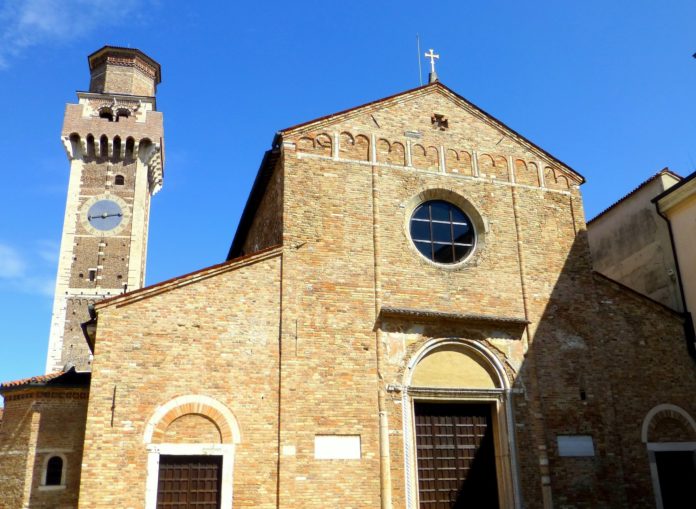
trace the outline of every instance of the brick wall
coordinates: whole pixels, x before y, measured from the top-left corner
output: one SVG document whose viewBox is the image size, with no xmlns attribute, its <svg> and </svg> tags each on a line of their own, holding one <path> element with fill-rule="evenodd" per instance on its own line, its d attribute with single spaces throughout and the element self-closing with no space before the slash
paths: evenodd
<svg viewBox="0 0 696 509">
<path fill-rule="evenodd" d="M 513 399 L 522 497 L 526 507 L 542 507 L 545 493 L 565 507 L 633 507 L 652 504 L 650 475 L 645 446 L 636 437 L 641 421 L 656 401 L 677 400 L 693 413 L 689 403 L 666 385 L 659 395 L 638 383 L 627 385 L 614 381 L 642 370 L 642 362 L 628 364 L 624 349 L 633 350 L 635 343 L 649 345 L 657 335 L 672 338 L 670 346 L 659 352 L 648 348 L 645 355 L 663 358 L 677 357 L 690 387 L 694 385 L 692 362 L 685 354 L 680 318 L 619 291 L 612 301 L 619 310 L 604 314 L 606 303 L 592 275 L 580 193 L 568 185 L 574 177 L 520 143 L 434 93 L 414 101 L 368 112 L 329 126 L 312 127 L 296 135 L 297 152 L 285 151 L 284 244 L 302 246 L 287 252 L 284 273 L 284 335 L 295 334 L 299 347 L 284 354 L 282 441 L 297 444 L 297 457 L 281 460 L 281 487 L 287 506 L 318 507 L 316 499 L 338 504 L 377 506 L 379 496 L 377 393 L 389 384 L 402 384 L 406 362 L 428 341 L 442 336 L 481 341 L 509 368 L 512 386 L 520 392 Z M 432 188 L 461 196 L 477 210 L 486 225 L 482 244 L 464 268 L 446 271 L 421 258 L 412 247 L 407 228 L 411 199 Z M 385 359 L 377 359 L 374 330 L 376 322 L 375 309 L 386 306 L 526 318 L 532 323 L 526 331 L 513 333 L 471 325 L 434 328 L 414 320 L 378 336 Z M 356 148 L 358 138 L 408 144 L 405 131 L 420 131 L 417 143 L 426 147 L 463 148 L 477 155 L 479 179 L 453 174 L 426 151 L 409 169 L 385 157 L 386 166 L 330 159 L 370 159 L 370 147 Z M 391 490 L 395 508 L 406 506 L 401 395 L 386 394 L 390 443 Z M 358 464 L 323 465 L 311 457 L 313 434 L 362 434 L 364 459 Z M 559 458 L 555 440 L 562 434 L 592 434 L 597 450 L 595 458 Z M 601 396 L 614 392 L 633 401 L 631 422 L 617 418 L 613 400 Z M 624 470 L 641 479 L 642 493 L 615 489 L 624 483 Z M 430 120 L 432 112 L 447 114 L 449 131 L 433 130 Z M 525 186 L 511 186 L 510 160 L 525 179 Z M 546 188 L 526 174 L 527 168 L 541 168 Z M 653 376 L 669 376 L 672 368 L 660 363 Z M 295 392 L 311 383 L 314 390 L 300 400 Z M 629 453 L 616 437 L 632 435 Z M 339 487 L 330 482 L 338 467 L 343 483 Z M 613 320 L 614 313 L 636 317 Z"/>
<path fill-rule="evenodd" d="M 239 420 L 242 438 L 234 465 L 234 507 L 377 507 L 390 492 L 393 508 L 407 507 L 409 475 L 404 440 L 411 423 L 403 421 L 404 406 L 412 403 L 399 392 L 414 354 L 434 340 L 444 338 L 480 344 L 498 361 L 511 388 L 514 451 L 497 451 L 518 458 L 510 468 L 518 477 L 523 507 L 614 508 L 652 506 L 649 464 L 639 429 L 646 414 L 658 403 L 674 403 L 695 414 L 689 395 L 696 386 L 694 363 L 685 353 L 680 317 L 593 275 L 577 175 L 471 108 L 430 87 L 401 99 L 285 133 L 281 171 L 275 171 L 243 246 L 252 251 L 277 239 L 277 218 L 282 216 L 282 259 L 265 253 L 215 268 L 100 305 L 96 353 L 87 429 L 81 504 L 91 507 L 144 507 L 146 450 L 143 439 L 148 418 L 172 398 L 194 393 L 212 397 L 227 406 Z M 441 268 L 425 260 L 413 247 L 407 230 L 411 212 L 422 199 L 439 197 L 461 201 L 475 213 L 480 242 L 470 260 L 455 268 Z M 360 435 L 360 460 L 315 460 L 315 435 Z M 388 307 L 491 317 L 488 322 L 379 318 L 379 310 Z M 581 458 L 559 457 L 558 435 L 592 435 L 595 456 Z M 183 440 L 214 440 L 215 434 L 198 435 L 182 423 Z M 449 127 L 443 132 L 431 121 L 434 113 L 446 115 Z M 114 387 L 117 394 L 113 428 L 109 425 Z M 380 448 L 387 444 L 390 453 L 380 462 Z M 380 410 L 386 427 L 380 433 Z"/>
<path fill-rule="evenodd" d="M 0 508 L 13 509 L 28 507 L 39 509 L 66 508 L 76 508 L 77 504 L 87 404 L 87 391 L 78 389 L 50 389 L 43 388 L 15 391 L 5 394 L 5 411 L 0 434 L 0 486 L 3 486 Z M 64 487 L 55 489 L 41 486 L 44 467 L 47 458 L 57 454 L 62 455 L 66 460 Z"/>
<path fill-rule="evenodd" d="M 192 284 L 177 284 L 154 296 L 120 306 L 118 298 L 112 306 L 100 307 L 96 358 L 93 368 L 80 503 L 87 508 L 144 507 L 147 451 L 143 441 L 147 422 L 158 408 L 177 397 L 200 394 L 214 398 L 231 410 L 239 424 L 242 439 L 236 447 L 234 466 L 234 507 L 275 507 L 276 493 L 278 391 L 278 335 L 280 304 L 280 257 L 272 252 L 227 265 L 210 275 L 198 274 Z M 204 427 L 198 436 L 198 442 L 211 439 Z M 114 389 L 116 393 L 111 427 L 112 405 Z"/>
</svg>

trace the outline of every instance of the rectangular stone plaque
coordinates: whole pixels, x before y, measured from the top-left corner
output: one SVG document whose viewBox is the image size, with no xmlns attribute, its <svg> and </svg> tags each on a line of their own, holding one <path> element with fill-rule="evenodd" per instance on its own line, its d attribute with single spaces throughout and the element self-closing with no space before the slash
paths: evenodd
<svg viewBox="0 0 696 509">
<path fill-rule="evenodd" d="M 592 437 L 588 435 L 566 435 L 564 436 L 558 436 L 557 440 L 559 456 L 564 457 L 591 457 L 595 455 Z"/>
<path fill-rule="evenodd" d="M 360 435 L 315 435 L 315 459 L 361 459 L 361 439 Z"/>
</svg>

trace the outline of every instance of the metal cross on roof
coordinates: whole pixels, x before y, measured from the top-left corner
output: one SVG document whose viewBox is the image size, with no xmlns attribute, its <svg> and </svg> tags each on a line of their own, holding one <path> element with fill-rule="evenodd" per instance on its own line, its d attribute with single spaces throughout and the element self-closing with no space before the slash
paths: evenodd
<svg viewBox="0 0 696 509">
<path fill-rule="evenodd" d="M 439 55 L 434 53 L 433 49 L 430 49 L 429 52 L 424 54 L 425 57 L 430 59 L 431 67 L 431 73 L 435 73 L 435 59 L 439 59 L 440 57 Z"/>
</svg>

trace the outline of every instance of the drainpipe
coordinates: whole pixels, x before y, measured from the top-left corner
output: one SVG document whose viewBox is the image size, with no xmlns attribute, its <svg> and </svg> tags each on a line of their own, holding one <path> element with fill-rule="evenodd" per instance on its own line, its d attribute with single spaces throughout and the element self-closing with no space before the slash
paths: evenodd
<svg viewBox="0 0 696 509">
<path fill-rule="evenodd" d="M 667 224 L 672 252 L 674 257 L 677 279 L 679 287 L 682 304 L 684 310 L 683 314 L 684 320 L 684 330 L 686 341 L 687 350 L 692 358 L 696 359 L 696 333 L 694 327 L 693 319 L 691 314 L 687 308 L 680 269 L 678 257 L 674 240 L 673 232 L 669 218 L 663 214 L 657 201 L 652 200 L 656 207 L 657 214 L 665 220 Z"/>
</svg>

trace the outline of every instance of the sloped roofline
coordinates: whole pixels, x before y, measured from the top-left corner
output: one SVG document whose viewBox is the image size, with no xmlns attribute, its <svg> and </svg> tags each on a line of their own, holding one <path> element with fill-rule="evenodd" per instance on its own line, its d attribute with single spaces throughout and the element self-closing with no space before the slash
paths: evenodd
<svg viewBox="0 0 696 509">
<path fill-rule="evenodd" d="M 272 176 L 279 154 L 278 150 L 268 150 L 264 154 L 256 176 L 241 216 L 227 256 L 227 260 L 231 260 L 241 255 L 242 251 L 243 243 L 252 224 L 258 207 Z"/>
<path fill-rule="evenodd" d="M 683 321 L 685 316 L 684 314 L 654 299 L 635 290 L 612 278 L 593 269 L 592 274 L 596 279 L 604 281 L 608 284 L 613 285 L 616 289 L 621 291 L 649 304 L 657 307 L 677 318 Z"/>
<path fill-rule="evenodd" d="M 281 136 L 299 133 L 309 130 L 318 125 L 327 124 L 343 119 L 359 115 L 364 111 L 385 103 L 396 102 L 410 95 L 418 95 L 433 88 L 449 97 L 456 102 L 460 102 L 464 107 L 485 121 L 513 136 L 518 141 L 543 157 L 550 159 L 567 171 L 571 172 L 579 178 L 581 184 L 587 180 L 577 171 L 504 123 L 489 113 L 475 105 L 442 83 L 437 81 L 377 100 L 308 121 L 281 130 L 277 133 Z"/>
<path fill-rule="evenodd" d="M 120 307 L 164 293 L 232 270 L 278 256 L 282 253 L 282 246 L 278 245 L 261 250 L 254 253 L 236 258 L 189 273 L 166 280 L 159 283 L 123 294 L 104 299 L 94 304 L 95 311 L 114 306 Z"/>
<path fill-rule="evenodd" d="M 496 127 L 514 136 L 517 140 L 542 156 L 552 160 L 579 178 L 581 184 L 585 182 L 585 178 L 579 173 L 532 142 L 502 122 L 456 93 L 440 82 L 434 82 L 354 107 L 288 127 L 277 132 L 272 143 L 272 149 L 266 152 L 262 160 L 228 253 L 228 261 L 241 254 L 242 246 L 252 222 L 260 201 L 271 177 L 278 155 L 278 147 L 282 142 L 283 136 L 300 133 L 314 128 L 318 125 L 331 123 L 348 117 L 360 115 L 363 111 L 380 104 L 398 101 L 409 95 L 417 95 L 433 88 L 461 103 L 480 118 Z"/>
<path fill-rule="evenodd" d="M 594 222 L 626 200 L 638 192 L 659 177 L 666 175 L 671 176 L 679 181 L 683 181 L 683 177 L 672 171 L 667 166 L 647 179 L 621 198 L 603 210 L 587 222 L 588 225 Z M 680 186 L 681 182 L 668 189 L 658 196 L 661 196 L 672 190 L 676 186 Z"/>
<path fill-rule="evenodd" d="M 66 371 L 60 371 L 42 375 L 11 381 L 0 383 L 0 393 L 4 393 L 12 390 L 41 387 L 69 388 L 82 387 L 88 387 L 91 376 L 91 372 L 79 372 L 73 367 Z"/>
<path fill-rule="evenodd" d="M 692 181 L 696 178 L 696 171 L 683 178 L 679 177 L 681 181 L 669 188 L 664 191 L 657 196 L 652 199 L 652 203 L 657 203 L 665 197 L 677 191 L 684 186 L 688 185 Z"/>
</svg>

